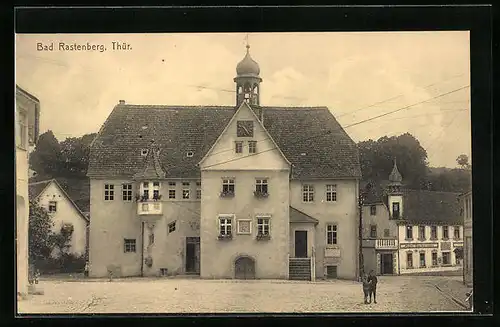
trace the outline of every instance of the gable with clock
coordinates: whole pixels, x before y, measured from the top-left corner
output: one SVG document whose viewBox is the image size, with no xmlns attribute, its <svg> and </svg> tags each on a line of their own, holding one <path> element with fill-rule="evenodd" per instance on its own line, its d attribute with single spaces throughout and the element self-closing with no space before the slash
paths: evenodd
<svg viewBox="0 0 500 327">
<path fill-rule="evenodd" d="M 237 121 L 237 137 L 253 137 L 254 131 L 254 122 L 250 120 L 251 121 Z"/>
</svg>

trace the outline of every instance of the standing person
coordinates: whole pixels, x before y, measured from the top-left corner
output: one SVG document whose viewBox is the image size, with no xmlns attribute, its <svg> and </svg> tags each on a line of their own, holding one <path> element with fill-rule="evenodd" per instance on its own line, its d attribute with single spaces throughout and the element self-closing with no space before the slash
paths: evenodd
<svg viewBox="0 0 500 327">
<path fill-rule="evenodd" d="M 90 262 L 86 261 L 84 269 L 84 277 L 88 277 L 89 275 L 89 263 Z"/>
<path fill-rule="evenodd" d="M 372 296 L 373 294 L 373 299 L 375 304 L 377 303 L 376 298 L 376 289 L 378 280 L 373 270 L 371 270 L 369 274 L 368 281 L 370 285 L 369 297 L 371 302 Z"/>
<path fill-rule="evenodd" d="M 367 275 L 364 273 L 363 272 L 362 282 L 363 286 L 364 300 L 364 304 L 369 304 L 368 299 L 368 297 L 370 293 L 371 288 L 370 287 L 370 282 Z"/>
</svg>

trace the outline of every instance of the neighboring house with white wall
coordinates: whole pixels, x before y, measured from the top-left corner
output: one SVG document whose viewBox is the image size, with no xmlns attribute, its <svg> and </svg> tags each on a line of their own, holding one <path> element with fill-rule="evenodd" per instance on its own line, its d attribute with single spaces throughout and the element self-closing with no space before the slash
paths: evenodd
<svg viewBox="0 0 500 327">
<path fill-rule="evenodd" d="M 81 211 L 56 179 L 47 180 L 29 184 L 29 189 L 30 197 L 38 202 L 40 206 L 47 210 L 52 220 L 53 224 L 52 231 L 58 233 L 64 228 L 72 229 L 71 242 L 68 248 L 68 252 L 78 256 L 87 255 L 88 244 L 87 243 L 87 237 L 89 221 L 88 217 Z M 52 256 L 58 256 L 58 253 L 53 252 Z"/>
<path fill-rule="evenodd" d="M 469 287 L 473 287 L 473 216 L 472 191 L 469 191 L 460 195 L 461 204 L 463 208 L 464 220 L 464 261 L 463 280 L 464 284 Z"/>
<path fill-rule="evenodd" d="M 437 273 L 447 271 L 457 271 L 462 269 L 462 262 L 456 255 L 457 251 L 463 247 L 464 232 L 463 227 L 463 220 L 458 199 L 458 193 L 420 190 L 412 190 L 403 188 L 403 179 L 395 163 L 390 175 L 388 184 L 384 186 L 374 185 L 371 190 L 367 193 L 363 208 L 363 249 L 365 270 L 373 270 L 380 274 Z"/>
<path fill-rule="evenodd" d="M 24 295 L 28 293 L 29 251 L 28 243 L 29 225 L 29 194 L 28 190 L 29 170 L 28 158 L 30 146 L 34 146 L 38 140 L 39 132 L 40 101 L 34 96 L 16 85 L 15 110 L 15 128 L 16 192 L 16 251 L 17 273 L 17 294 Z"/>
<path fill-rule="evenodd" d="M 226 106 L 155 106 L 126 104 L 122 99 L 108 117 L 91 146 L 88 173 L 91 185 L 90 262 L 90 276 L 106 276 L 109 269 L 122 276 L 181 274 L 197 274 L 204 278 L 263 278 L 298 279 L 337 278 L 356 279 L 358 271 L 358 185 L 361 174 L 357 146 L 326 107 L 266 107 L 260 105 L 260 69 L 247 50 L 246 57 L 237 65 L 235 81 L 236 104 Z"/>
</svg>

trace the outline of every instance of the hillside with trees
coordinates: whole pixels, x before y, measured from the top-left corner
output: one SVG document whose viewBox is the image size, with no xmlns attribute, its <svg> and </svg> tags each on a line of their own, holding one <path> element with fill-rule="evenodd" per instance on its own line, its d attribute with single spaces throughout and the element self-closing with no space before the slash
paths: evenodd
<svg viewBox="0 0 500 327">
<path fill-rule="evenodd" d="M 464 192 L 471 188 L 471 167 L 468 157 L 463 154 L 457 155 L 457 168 L 439 168 L 429 167 L 426 151 L 417 139 L 408 132 L 402 135 L 390 137 L 385 136 L 376 140 L 370 140 L 358 142 L 363 179 L 366 182 L 379 183 L 388 179 L 395 158 L 405 183 L 408 188 L 438 191 Z M 86 176 L 89 159 L 90 145 L 97 133 L 88 134 L 78 137 L 69 138 L 59 142 L 50 130 L 41 135 L 35 150 L 30 154 L 30 168 L 38 173 L 30 182 L 56 178 L 83 212 L 89 211 L 90 191 L 89 181 Z"/>
</svg>

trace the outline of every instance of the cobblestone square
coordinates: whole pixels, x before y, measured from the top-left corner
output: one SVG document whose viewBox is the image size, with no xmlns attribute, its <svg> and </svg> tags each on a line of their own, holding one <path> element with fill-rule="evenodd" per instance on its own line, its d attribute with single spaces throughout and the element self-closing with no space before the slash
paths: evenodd
<svg viewBox="0 0 500 327">
<path fill-rule="evenodd" d="M 451 297 L 438 290 L 435 285 L 450 279 L 456 279 L 460 277 L 428 277 L 402 276 L 386 277 L 379 277 L 377 304 L 363 304 L 361 283 L 341 280 L 312 282 L 303 282 L 268 280 L 241 281 L 235 280 L 165 279 L 144 279 L 138 278 L 120 279 L 110 282 L 103 280 L 70 281 L 56 280 L 42 280 L 38 286 L 44 291 L 44 295 L 35 295 L 26 300 L 18 302 L 18 313 L 49 313 L 72 314 L 107 313 L 277 313 L 291 312 L 306 313 L 318 312 L 327 313 L 358 312 L 418 312 L 441 311 L 465 311 Z"/>
</svg>

